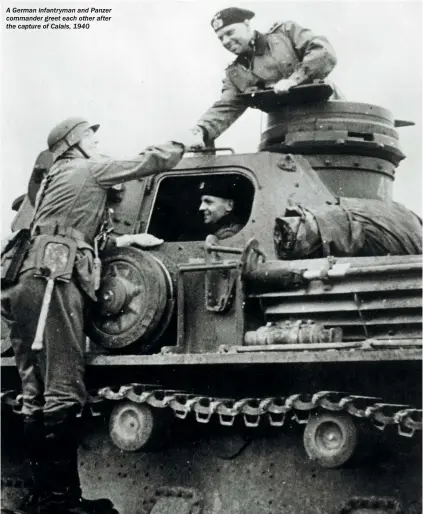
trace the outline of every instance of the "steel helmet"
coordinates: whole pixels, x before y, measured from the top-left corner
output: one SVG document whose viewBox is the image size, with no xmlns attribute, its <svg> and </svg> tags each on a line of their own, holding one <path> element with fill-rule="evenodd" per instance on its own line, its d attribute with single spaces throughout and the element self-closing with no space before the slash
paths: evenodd
<svg viewBox="0 0 423 514">
<path fill-rule="evenodd" d="M 49 134 L 47 141 L 49 150 L 53 153 L 54 160 L 56 160 L 71 147 L 80 142 L 85 131 L 91 128 L 94 132 L 98 130 L 99 126 L 98 124 L 90 125 L 87 120 L 81 117 L 72 117 L 66 119 L 54 127 Z"/>
</svg>

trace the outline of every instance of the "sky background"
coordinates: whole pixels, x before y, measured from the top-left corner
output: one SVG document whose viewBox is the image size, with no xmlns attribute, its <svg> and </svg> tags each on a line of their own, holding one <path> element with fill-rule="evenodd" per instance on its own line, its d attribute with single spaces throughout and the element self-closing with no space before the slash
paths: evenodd
<svg viewBox="0 0 423 514">
<path fill-rule="evenodd" d="M 234 58 L 220 44 L 210 26 L 210 19 L 219 9 L 230 6 L 241 6 L 257 12 L 252 25 L 264 32 L 277 20 L 292 20 L 328 38 L 336 50 L 339 63 L 330 77 L 350 101 L 370 103 L 389 108 L 397 119 L 413 120 L 417 126 L 399 129 L 401 145 L 407 159 L 400 164 L 394 186 L 394 198 L 421 215 L 422 209 L 421 171 L 422 167 L 422 107 L 421 60 L 422 6 L 420 1 L 405 0 L 379 1 L 305 1 L 235 2 L 212 0 L 106 2 L 102 1 L 68 2 L 2 2 L 1 55 L 1 233 L 7 234 L 14 214 L 10 207 L 13 199 L 25 192 L 36 157 L 46 146 L 47 135 L 54 125 L 69 116 L 84 116 L 92 123 L 100 123 L 100 151 L 115 157 L 130 157 L 149 145 L 177 138 L 178 134 L 191 127 L 212 102 L 219 98 L 224 69 Z M 92 23 L 89 30 L 10 31 L 4 28 L 6 7 L 85 7 L 112 8 L 112 21 Z M 259 143 L 261 126 L 265 123 L 264 114 L 251 109 L 217 140 L 219 146 L 231 146 L 240 153 L 255 152 Z"/>
</svg>

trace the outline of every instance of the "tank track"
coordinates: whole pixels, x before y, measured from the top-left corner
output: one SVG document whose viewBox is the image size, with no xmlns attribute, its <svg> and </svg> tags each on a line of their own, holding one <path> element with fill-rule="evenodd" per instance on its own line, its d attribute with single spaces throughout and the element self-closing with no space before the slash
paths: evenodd
<svg viewBox="0 0 423 514">
<path fill-rule="evenodd" d="M 317 411 L 342 412 L 362 420 L 367 420 L 376 428 L 382 432 L 389 425 L 395 426 L 400 436 L 413 437 L 417 431 L 422 431 L 422 410 L 407 405 L 383 403 L 381 398 L 348 394 L 337 391 L 319 391 L 313 394 L 297 393 L 286 397 L 244 398 L 217 398 L 180 391 L 164 389 L 144 384 L 133 383 L 116 387 L 104 387 L 89 395 L 88 408 L 93 416 L 103 415 L 105 402 L 129 400 L 139 404 L 147 404 L 155 408 L 171 408 L 176 418 L 185 419 L 191 412 L 198 423 L 208 423 L 214 414 L 222 426 L 232 426 L 236 419 L 241 419 L 247 427 L 258 427 L 262 419 L 266 418 L 272 427 L 284 426 L 285 421 L 292 419 L 301 425 L 307 423 L 311 415 Z M 17 391 L 6 391 L 1 393 L 1 404 L 9 406 L 15 413 L 20 414 L 22 403 L 22 397 Z"/>
</svg>

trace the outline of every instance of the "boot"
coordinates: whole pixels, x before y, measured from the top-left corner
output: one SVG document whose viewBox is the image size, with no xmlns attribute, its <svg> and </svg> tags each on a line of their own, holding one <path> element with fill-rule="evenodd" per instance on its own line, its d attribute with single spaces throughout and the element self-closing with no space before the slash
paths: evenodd
<svg viewBox="0 0 423 514">
<path fill-rule="evenodd" d="M 47 433 L 45 441 L 46 449 L 44 470 L 49 486 L 38 502 L 38 514 L 118 514 L 111 501 L 107 499 L 91 500 L 82 499 L 78 469 L 77 452 L 78 444 L 76 415 L 68 415 L 64 421 L 52 423 L 46 429 Z"/>
<path fill-rule="evenodd" d="M 42 495 L 45 488 L 45 475 L 43 467 L 45 452 L 45 439 L 43 413 L 40 411 L 30 416 L 25 416 L 24 421 L 24 442 L 25 452 L 28 458 L 32 476 L 32 485 L 30 494 L 25 503 L 24 510 L 29 514 L 37 512 L 38 504 L 38 498 Z"/>
<path fill-rule="evenodd" d="M 82 493 L 78 469 L 78 458 L 77 447 L 75 446 L 73 454 L 69 462 L 69 474 L 70 480 L 69 503 L 74 509 L 79 508 L 85 509 L 84 512 L 86 511 L 94 514 L 99 513 L 106 513 L 113 512 L 113 504 L 111 500 L 107 499 L 90 500 L 82 497 Z"/>
<path fill-rule="evenodd" d="M 1 514 L 38 514 L 39 498 L 44 496 L 46 487 L 46 477 L 44 468 L 45 452 L 45 438 L 43 412 L 39 411 L 33 414 L 25 416 L 23 420 L 23 430 L 24 440 L 23 442 L 26 456 L 29 462 L 32 478 L 32 482 L 28 496 L 19 508 L 5 509 L 1 509 Z"/>
</svg>

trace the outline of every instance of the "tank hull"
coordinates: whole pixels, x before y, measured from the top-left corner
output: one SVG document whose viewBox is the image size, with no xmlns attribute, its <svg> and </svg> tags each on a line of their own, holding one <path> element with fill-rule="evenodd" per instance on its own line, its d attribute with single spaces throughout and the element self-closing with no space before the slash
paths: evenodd
<svg viewBox="0 0 423 514">
<path fill-rule="evenodd" d="M 379 431 L 370 420 L 359 420 L 359 444 L 353 458 L 340 468 L 326 469 L 308 457 L 303 444 L 304 424 L 288 416 L 282 427 L 271 426 L 264 415 L 257 427 L 247 427 L 239 415 L 232 426 L 222 426 L 216 414 L 206 423 L 197 422 L 192 412 L 184 420 L 171 416 L 167 432 L 155 450 L 130 452 L 119 449 L 110 439 L 110 412 L 121 400 L 109 400 L 101 407 L 95 403 L 92 413 L 83 419 L 83 439 L 80 448 L 80 471 L 85 496 L 91 498 L 110 496 L 121 514 L 151 514 L 172 512 L 209 514 L 238 513 L 264 514 L 286 512 L 292 514 L 336 513 L 347 512 L 352 498 L 360 497 L 362 502 L 398 502 L 407 513 L 415 514 L 421 510 L 421 442 L 419 437 L 399 437 L 395 424 Z M 303 399 L 318 391 L 336 388 L 350 394 L 375 395 L 383 393 L 383 402 L 421 404 L 420 389 L 417 385 L 421 374 L 421 361 L 412 360 L 332 363 L 263 364 L 252 367 L 240 364 L 189 366 L 177 364 L 166 366 L 109 366 L 92 365 L 88 367 L 87 383 L 92 394 L 107 384 L 147 383 L 213 397 L 237 397 L 303 394 Z M 5 410 L 2 429 L 6 432 L 2 448 L 3 505 L 20 503 L 27 492 L 28 471 L 22 452 L 21 418 Z M 15 367 L 3 367 L 3 379 L 9 387 L 18 381 Z M 300 418 L 306 419 L 310 413 L 302 412 Z M 378 513 L 392 510 L 373 510 Z"/>
<path fill-rule="evenodd" d="M 243 427 L 225 427 L 195 424 L 189 421 L 178 421 L 166 448 L 153 453 L 137 452 L 123 452 L 111 443 L 105 421 L 95 417 L 85 428 L 85 435 L 80 451 L 80 470 L 84 495 L 88 498 L 111 497 L 121 514 L 143 514 L 171 512 L 213 514 L 268 514 L 273 513 L 306 514 L 347 512 L 341 509 L 354 497 L 377 497 L 399 502 L 408 514 L 421 513 L 421 445 L 419 440 L 401 438 L 391 433 L 378 434 L 377 441 L 363 449 L 354 461 L 342 469 L 324 469 L 305 457 L 301 437 L 301 426 L 279 428 L 247 429 Z M 18 438 L 15 444 L 7 443 L 8 451 L 3 443 L 2 468 L 3 477 L 26 477 L 26 470 L 22 468 L 21 442 Z M 3 490 L 3 507 L 21 501 L 27 490 L 10 480 Z M 376 510 L 371 512 L 392 512 Z"/>
<path fill-rule="evenodd" d="M 274 224 L 277 217 L 285 221 L 284 230 L 295 225 L 284 220 L 296 205 L 308 209 L 340 204 L 339 197 L 373 201 L 385 208 L 392 200 L 392 189 L 396 168 L 403 158 L 396 129 L 400 125 L 386 109 L 366 104 L 322 100 L 320 96 L 305 105 L 291 104 L 275 109 L 276 94 L 266 91 L 250 97 L 266 96 L 270 102 L 268 123 L 257 154 L 217 155 L 214 148 L 184 159 L 175 168 L 141 180 L 134 180 L 110 198 L 115 235 L 149 232 L 166 242 L 145 254 L 133 247 L 102 256 L 104 275 L 87 349 L 87 386 L 91 398 L 81 418 L 83 436 L 79 464 L 84 495 L 89 498 L 112 497 L 120 514 L 420 514 L 421 507 L 421 280 L 421 251 L 387 252 L 360 255 L 322 253 L 322 258 L 286 261 L 276 252 Z M 19 395 L 20 384 L 9 341 L 2 342 L 2 454 L 2 508 L 20 508 L 28 491 L 29 471 L 25 462 Z M 235 180 L 244 187 L 238 215 L 241 229 L 221 244 L 199 214 L 199 185 L 211 175 L 223 180 Z M 24 201 L 13 227 L 27 224 L 32 206 Z M 146 285 L 159 285 L 164 287 L 154 295 Z M 339 337 L 321 341 L 332 329 Z"/>
</svg>

